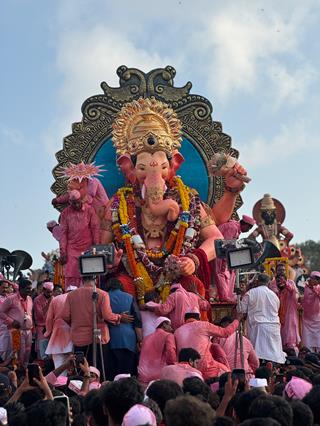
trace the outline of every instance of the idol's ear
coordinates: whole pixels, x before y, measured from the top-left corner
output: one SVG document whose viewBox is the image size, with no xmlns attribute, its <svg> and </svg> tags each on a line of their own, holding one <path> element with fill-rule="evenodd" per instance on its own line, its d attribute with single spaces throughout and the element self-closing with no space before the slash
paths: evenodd
<svg viewBox="0 0 320 426">
<path fill-rule="evenodd" d="M 172 179 L 175 175 L 177 171 L 180 167 L 183 162 L 184 162 L 184 158 L 182 154 L 177 150 L 175 150 L 172 155 L 171 162 L 170 160 L 171 165 L 170 172 L 170 179 Z"/>
<path fill-rule="evenodd" d="M 127 154 L 123 154 L 117 159 L 117 163 L 119 166 L 122 172 L 126 177 L 128 181 L 132 184 L 134 184 L 136 180 L 135 169 L 134 165 L 129 155 Z"/>
</svg>

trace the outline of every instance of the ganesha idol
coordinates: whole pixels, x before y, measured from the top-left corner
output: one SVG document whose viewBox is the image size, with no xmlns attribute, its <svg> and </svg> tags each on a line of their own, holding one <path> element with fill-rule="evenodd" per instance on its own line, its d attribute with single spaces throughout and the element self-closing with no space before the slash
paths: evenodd
<svg viewBox="0 0 320 426">
<path fill-rule="evenodd" d="M 232 214 L 237 196 L 244 186 L 245 169 L 236 162 L 231 168 L 225 170 L 225 193 L 212 209 L 202 203 L 196 191 L 185 184 L 177 172 L 184 159 L 179 150 L 181 143 L 181 123 L 176 114 L 168 105 L 152 98 L 141 98 L 125 105 L 118 114 L 114 122 L 112 139 L 117 155 L 117 163 L 126 178 L 126 185 L 120 188 L 111 199 L 103 223 L 104 232 L 102 240 L 104 244 L 114 242 L 116 246 L 115 272 L 126 288 L 135 293 L 140 304 L 144 303 L 144 293 L 156 287 L 164 300 L 168 294 L 171 283 L 185 277 L 198 276 L 206 286 L 210 286 L 210 271 L 207 264 L 216 257 L 214 240 L 224 238 L 216 226 L 227 221 Z"/>
</svg>

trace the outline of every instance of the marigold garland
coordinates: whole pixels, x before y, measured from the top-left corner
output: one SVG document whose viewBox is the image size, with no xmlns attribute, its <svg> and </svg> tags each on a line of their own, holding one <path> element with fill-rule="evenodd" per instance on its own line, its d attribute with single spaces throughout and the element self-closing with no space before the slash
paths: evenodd
<svg viewBox="0 0 320 426">
<path fill-rule="evenodd" d="M 132 186 L 127 186 L 123 187 L 118 190 L 112 206 L 112 219 L 113 223 L 112 228 L 116 239 L 120 244 L 124 244 L 131 273 L 132 274 L 139 289 L 139 299 L 143 299 L 141 292 L 141 284 L 142 282 L 145 290 L 150 290 L 155 286 L 149 272 L 161 271 L 162 267 L 156 266 L 150 259 L 158 260 L 171 254 L 178 256 L 181 254 L 184 244 L 186 231 L 194 222 L 194 218 L 190 213 L 190 189 L 185 185 L 180 177 L 176 176 L 172 181 L 171 188 L 178 191 L 182 210 L 179 215 L 176 226 L 170 233 L 161 250 L 149 250 L 141 247 L 137 250 L 134 244 L 132 237 L 139 236 L 137 228 L 135 213 L 135 201 Z M 169 287 L 165 285 L 161 292 L 168 292 L 163 289 Z"/>
</svg>

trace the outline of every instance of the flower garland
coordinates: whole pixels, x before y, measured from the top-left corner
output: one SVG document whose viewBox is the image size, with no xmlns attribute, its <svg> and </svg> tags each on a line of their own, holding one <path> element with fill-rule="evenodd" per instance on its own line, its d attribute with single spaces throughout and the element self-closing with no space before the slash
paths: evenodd
<svg viewBox="0 0 320 426">
<path fill-rule="evenodd" d="M 172 181 L 170 189 L 174 194 L 178 193 L 181 210 L 175 226 L 166 239 L 162 249 L 154 250 L 150 250 L 146 249 L 142 237 L 138 234 L 135 212 L 135 198 L 132 186 L 126 186 L 119 189 L 115 197 L 111 207 L 112 213 L 112 227 L 116 240 L 120 246 L 124 246 L 131 275 L 132 275 L 137 286 L 138 299 L 142 302 L 145 290 L 151 290 L 154 286 L 154 278 L 160 274 L 160 277 L 156 285 L 162 284 L 166 285 L 165 275 L 166 265 L 160 266 L 154 263 L 152 259 L 158 261 L 167 256 L 166 264 L 169 255 L 179 256 L 183 252 L 191 249 L 198 233 L 195 228 L 196 220 L 194 216 L 198 211 L 199 199 L 191 193 L 189 188 L 185 185 L 180 177 L 176 176 Z"/>
</svg>

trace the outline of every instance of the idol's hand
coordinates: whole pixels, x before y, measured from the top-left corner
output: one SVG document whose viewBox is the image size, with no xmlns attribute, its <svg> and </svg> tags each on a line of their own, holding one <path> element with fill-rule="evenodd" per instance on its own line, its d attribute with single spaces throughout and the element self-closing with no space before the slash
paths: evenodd
<svg viewBox="0 0 320 426">
<path fill-rule="evenodd" d="M 181 275 L 186 276 L 192 275 L 195 271 L 195 264 L 193 260 L 191 258 L 187 257 L 183 257 L 179 258 L 180 267 L 180 271 Z"/>
<path fill-rule="evenodd" d="M 225 178 L 226 186 L 231 188 L 233 189 L 237 189 L 241 190 L 244 186 L 244 182 L 248 182 L 252 179 L 248 178 L 246 169 L 238 163 L 237 163 L 230 169 L 229 169 L 225 175 Z"/>
</svg>

